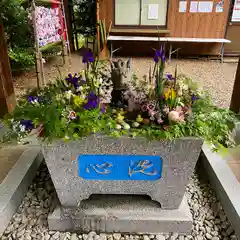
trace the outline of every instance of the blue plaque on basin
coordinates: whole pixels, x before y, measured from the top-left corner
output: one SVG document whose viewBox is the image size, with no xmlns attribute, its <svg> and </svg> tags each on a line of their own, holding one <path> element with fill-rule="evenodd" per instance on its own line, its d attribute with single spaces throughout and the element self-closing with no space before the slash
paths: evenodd
<svg viewBox="0 0 240 240">
<path fill-rule="evenodd" d="M 80 155 L 78 158 L 78 172 L 80 177 L 87 180 L 146 180 L 155 181 L 161 178 L 162 170 L 162 159 L 158 156 L 132 155 Z"/>
</svg>

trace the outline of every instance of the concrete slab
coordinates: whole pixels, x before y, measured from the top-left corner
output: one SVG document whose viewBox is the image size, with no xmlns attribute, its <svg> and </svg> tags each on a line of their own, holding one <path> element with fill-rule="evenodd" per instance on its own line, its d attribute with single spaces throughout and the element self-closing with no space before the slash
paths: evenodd
<svg viewBox="0 0 240 240">
<path fill-rule="evenodd" d="M 23 198 L 27 191 L 27 190 L 33 179 L 39 166 L 43 159 L 39 146 L 29 146 L 22 154 L 1 183 L 0 188 L 0 236 L 4 231 L 8 224 L 11 218 L 16 211 Z"/>
<path fill-rule="evenodd" d="M 58 205 L 52 214 L 48 216 L 49 229 L 58 231 L 87 232 L 91 231 L 102 232 L 117 232 L 145 234 L 148 233 L 160 233 L 177 232 L 181 234 L 187 234 L 191 232 L 192 226 L 192 219 L 185 195 L 179 208 L 174 210 L 162 210 L 159 204 L 143 196 L 113 195 L 93 195 L 90 199 L 82 201 L 80 206 L 77 210 L 73 208 L 63 208 Z"/>
<path fill-rule="evenodd" d="M 240 227 L 239 229 L 240 223 L 240 184 L 234 174 L 231 170 L 227 163 L 226 156 L 221 156 L 220 154 L 213 152 L 207 144 L 204 144 L 202 148 L 202 153 L 200 158 L 208 175 L 210 182 L 216 193 L 218 198 L 222 205 L 226 214 L 234 229 L 239 240 L 240 238 Z"/>
<path fill-rule="evenodd" d="M 26 149 L 28 147 L 24 145 L 5 145 L 0 147 L 0 183 L 2 182 L 7 175 L 8 173 L 18 160 L 19 158 Z"/>
</svg>

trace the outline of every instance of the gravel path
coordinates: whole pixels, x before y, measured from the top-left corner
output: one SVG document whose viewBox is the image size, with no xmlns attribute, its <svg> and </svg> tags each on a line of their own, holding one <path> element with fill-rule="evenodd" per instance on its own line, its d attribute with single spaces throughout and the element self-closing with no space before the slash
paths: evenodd
<svg viewBox="0 0 240 240">
<path fill-rule="evenodd" d="M 53 211 L 53 207 L 52 203 L 56 193 L 55 193 L 52 182 L 47 169 L 45 165 L 42 165 L 33 183 L 30 187 L 26 195 L 17 212 L 13 217 L 8 227 L 2 237 L 2 240 L 33 240 L 37 239 L 42 240 L 136 240 L 148 240 L 152 239 L 161 240 L 221 240 L 237 240 L 233 230 L 228 221 L 219 202 L 217 200 L 213 191 L 208 183 L 199 180 L 198 174 L 194 174 L 187 188 L 188 201 L 194 221 L 193 229 L 191 235 L 185 236 L 180 236 L 176 233 L 159 235 L 142 235 L 110 234 L 101 233 L 99 236 L 95 232 L 91 232 L 88 234 L 79 234 L 66 232 L 62 233 L 54 231 L 49 231 L 47 221 L 47 217 L 49 212 Z"/>
</svg>

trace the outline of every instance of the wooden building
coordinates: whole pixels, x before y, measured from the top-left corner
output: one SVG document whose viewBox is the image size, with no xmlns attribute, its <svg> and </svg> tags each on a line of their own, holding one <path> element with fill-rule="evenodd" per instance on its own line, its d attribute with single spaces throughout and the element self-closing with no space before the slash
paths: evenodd
<svg viewBox="0 0 240 240">
<path fill-rule="evenodd" d="M 230 8 L 229 19 L 226 36 L 227 39 L 231 40 L 231 44 L 227 44 L 225 47 L 225 55 L 240 55 L 240 0 L 233 0 Z"/>
<path fill-rule="evenodd" d="M 100 20 L 105 19 L 107 25 L 112 21 L 111 36 L 143 36 L 152 37 L 160 35 L 162 37 L 178 39 L 178 41 L 172 41 L 174 49 L 181 48 L 180 54 L 193 55 L 219 55 L 223 49 L 224 44 L 227 53 L 240 53 L 240 44 L 237 43 L 240 35 L 240 25 L 237 24 L 238 14 L 240 17 L 240 0 L 235 0 L 236 4 L 230 0 L 100 0 Z M 157 42 L 145 41 L 114 41 L 114 48 L 122 47 L 118 53 L 143 55 L 148 52 L 152 52 L 152 48 L 157 46 Z M 228 38 L 232 43 L 225 44 L 221 41 Z M 194 39 L 194 41 L 180 41 L 185 38 Z M 233 10 L 235 7 L 235 13 Z M 207 39 L 211 39 L 209 42 Z"/>
</svg>

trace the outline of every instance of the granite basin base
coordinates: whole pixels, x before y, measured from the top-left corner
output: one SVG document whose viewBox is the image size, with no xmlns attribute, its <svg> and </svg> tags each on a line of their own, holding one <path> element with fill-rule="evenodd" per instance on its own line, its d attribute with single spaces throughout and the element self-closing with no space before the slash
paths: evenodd
<svg viewBox="0 0 240 240">
<path fill-rule="evenodd" d="M 174 210 L 162 210 L 159 203 L 153 201 L 142 196 L 104 195 L 96 195 L 89 199 L 81 202 L 81 205 L 77 208 L 65 208 L 58 204 L 53 212 L 48 217 L 49 229 L 59 231 L 82 232 L 88 232 L 92 231 L 108 233 L 116 232 L 127 233 L 134 233 L 143 234 L 150 233 L 155 234 L 160 233 L 177 232 L 180 234 L 187 234 L 191 232 L 192 226 L 192 218 L 187 201 L 186 196 L 185 195 L 179 208 Z"/>
</svg>

